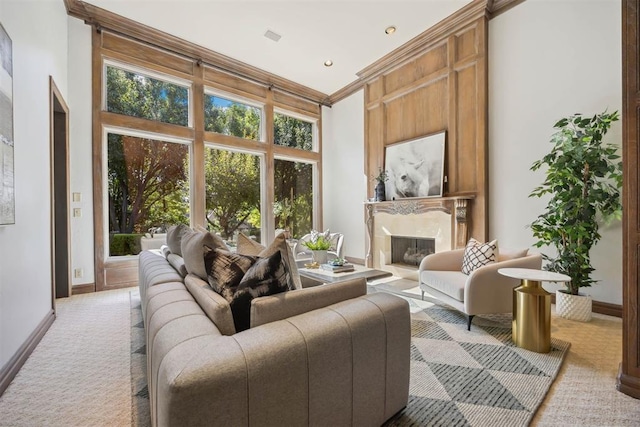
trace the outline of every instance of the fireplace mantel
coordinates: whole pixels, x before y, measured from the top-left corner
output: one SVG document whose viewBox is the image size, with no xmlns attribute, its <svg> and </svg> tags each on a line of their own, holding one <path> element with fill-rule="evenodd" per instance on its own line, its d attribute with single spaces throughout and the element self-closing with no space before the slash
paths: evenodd
<svg viewBox="0 0 640 427">
<path fill-rule="evenodd" d="M 366 266 L 373 267 L 374 236 L 375 218 L 376 214 L 383 213 L 394 215 L 402 215 L 421 214 L 434 211 L 440 211 L 445 213 L 451 215 L 451 240 L 453 248 L 462 248 L 466 245 L 468 238 L 468 233 L 467 220 L 470 216 L 470 201 L 474 199 L 474 195 L 462 195 L 456 196 L 430 198 L 417 198 L 380 202 L 365 202 L 365 220 L 367 229 L 368 241 L 368 246 L 366 258 Z"/>
</svg>

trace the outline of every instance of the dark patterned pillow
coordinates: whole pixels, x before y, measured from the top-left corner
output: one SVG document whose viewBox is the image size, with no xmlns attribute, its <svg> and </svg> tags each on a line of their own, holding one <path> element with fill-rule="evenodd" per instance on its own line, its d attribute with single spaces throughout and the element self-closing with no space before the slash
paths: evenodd
<svg viewBox="0 0 640 427">
<path fill-rule="evenodd" d="M 462 269 L 461 268 L 462 273 L 469 275 L 474 270 L 485 265 L 496 262 L 498 249 L 496 240 L 486 243 L 481 243 L 473 238 L 471 238 L 466 246 L 463 258 Z"/>
<path fill-rule="evenodd" d="M 214 291 L 224 297 L 227 301 L 231 302 L 235 293 L 245 274 L 257 261 L 258 257 L 254 256 L 242 255 L 223 250 L 218 248 L 212 249 L 205 245 L 203 246 L 204 255 L 204 263 L 207 274 L 207 280 Z"/>
<path fill-rule="evenodd" d="M 285 263 L 282 260 L 281 252 L 277 251 L 270 256 L 263 258 L 259 258 L 246 273 L 239 284 L 230 304 L 235 324 L 236 333 L 250 328 L 250 315 L 251 301 L 255 298 L 263 296 L 276 294 L 287 291 L 289 288 L 290 275 Z"/>
</svg>

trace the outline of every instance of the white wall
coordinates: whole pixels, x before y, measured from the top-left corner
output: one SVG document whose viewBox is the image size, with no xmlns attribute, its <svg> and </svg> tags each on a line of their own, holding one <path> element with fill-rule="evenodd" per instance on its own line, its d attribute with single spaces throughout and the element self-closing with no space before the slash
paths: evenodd
<svg viewBox="0 0 640 427">
<path fill-rule="evenodd" d="M 344 255 L 356 258 L 364 259 L 366 252 L 366 237 L 364 219 L 364 202 L 366 198 L 367 178 L 364 172 L 364 92 L 360 90 L 329 108 L 323 107 L 322 113 L 323 161 L 323 228 L 344 233 Z"/>
<path fill-rule="evenodd" d="M 16 225 L 0 226 L 0 366 L 4 366 L 52 308 L 51 255 L 50 199 L 49 78 L 51 74 L 65 99 L 67 92 L 67 15 L 62 1 L 26 1 L 0 0 L 0 21 L 13 41 L 13 97 L 14 105 L 15 177 Z"/>
<path fill-rule="evenodd" d="M 89 283 L 94 283 L 94 247 L 92 181 L 93 166 L 92 161 L 92 111 L 91 78 L 91 27 L 87 25 L 81 20 L 68 16 L 68 60 L 70 88 L 68 102 L 70 110 L 70 156 L 69 160 L 70 176 L 70 193 L 81 193 L 81 202 L 71 202 L 72 208 L 81 208 L 82 213 L 81 217 L 71 217 L 71 265 L 72 271 L 79 268 L 83 271 L 83 278 L 73 278 L 73 285 Z"/>
<path fill-rule="evenodd" d="M 544 171 L 532 172 L 528 170 L 533 162 L 549 152 L 552 146 L 549 141 L 555 121 L 577 112 L 590 114 L 621 109 L 621 2 L 608 0 L 528 0 L 490 21 L 489 26 L 489 167 L 490 237 L 499 239 L 499 245 L 506 247 L 531 246 L 535 241 L 527 226 L 545 209 L 547 199 L 531 199 L 526 196 L 544 180 Z M 598 301 L 622 304 L 622 239 L 620 222 L 601 230 L 603 238 L 592 251 L 592 263 L 596 270 L 592 276 L 601 283 L 583 290 Z M 607 136 L 607 141 L 621 144 L 621 122 L 616 122 Z M 546 289 L 553 292 L 559 286 L 545 285 Z"/>
</svg>

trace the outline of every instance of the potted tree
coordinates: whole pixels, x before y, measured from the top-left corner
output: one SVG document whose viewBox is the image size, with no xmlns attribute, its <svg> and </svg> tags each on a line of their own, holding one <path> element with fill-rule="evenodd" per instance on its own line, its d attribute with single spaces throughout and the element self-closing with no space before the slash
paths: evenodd
<svg viewBox="0 0 640 427">
<path fill-rule="evenodd" d="M 600 240 L 599 221 L 621 216 L 620 190 L 622 183 L 622 166 L 617 146 L 603 142 L 603 138 L 613 122 L 619 119 L 618 111 L 611 113 L 606 112 L 589 117 L 578 114 L 559 120 L 554 126 L 557 130 L 551 138 L 552 150 L 540 160 L 533 163 L 531 170 L 536 171 L 544 166 L 548 166 L 543 184 L 532 191 L 529 197 L 551 196 L 545 211 L 534 220 L 530 226 L 537 240 L 535 247 L 550 246 L 556 249 L 556 256 L 542 255 L 547 262 L 544 269 L 569 275 L 572 280 L 566 284 L 567 289 L 556 292 L 556 311 L 562 317 L 585 321 L 591 320 L 591 297 L 579 293 L 580 288 L 591 286 L 595 281 L 590 275 L 594 271 L 590 259 L 590 249 Z"/>
<path fill-rule="evenodd" d="M 385 182 L 389 179 L 388 174 L 386 170 L 379 168 L 378 174 L 373 178 L 377 183 L 374 190 L 374 201 L 378 202 L 386 200 L 385 189 Z"/>
</svg>

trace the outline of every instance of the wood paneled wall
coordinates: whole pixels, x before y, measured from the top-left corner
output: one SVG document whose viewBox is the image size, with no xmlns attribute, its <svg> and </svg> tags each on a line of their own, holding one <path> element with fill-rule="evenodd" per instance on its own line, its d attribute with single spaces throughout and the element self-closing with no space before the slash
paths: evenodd
<svg viewBox="0 0 640 427">
<path fill-rule="evenodd" d="M 617 380 L 617 390 L 636 398 L 640 398 L 640 319 L 638 310 L 640 306 L 640 274 L 639 270 L 640 242 L 640 200 L 639 196 L 640 184 L 640 175 L 638 171 L 638 164 L 640 128 L 640 69 L 638 65 L 640 60 L 640 0 L 624 0 L 622 10 L 622 35 L 623 41 L 622 62 L 623 106 L 622 110 L 623 136 L 624 183 L 623 192 L 623 358 Z"/>
<path fill-rule="evenodd" d="M 444 189 L 444 196 L 474 195 L 469 235 L 484 242 L 488 237 L 487 189 L 487 19 L 485 8 L 476 8 L 475 13 L 425 45 L 381 72 L 374 72 L 365 84 L 365 168 L 368 176 L 374 176 L 384 164 L 385 147 L 395 143 L 443 131 L 447 132 L 445 163 L 445 174 L 447 178 Z M 369 194 L 373 194 L 373 182 L 368 187 Z"/>
</svg>

